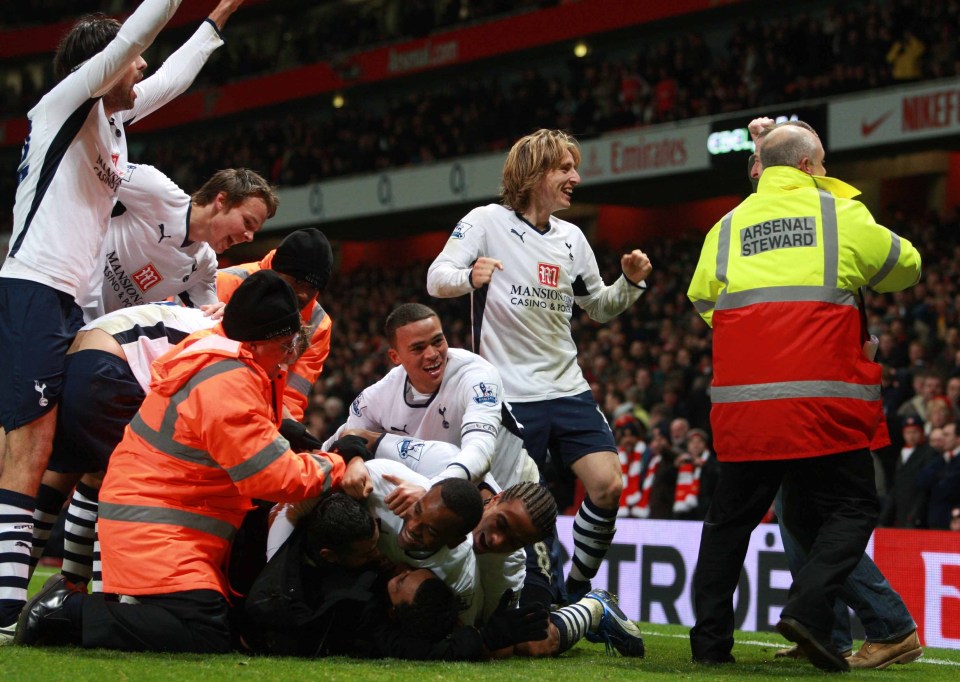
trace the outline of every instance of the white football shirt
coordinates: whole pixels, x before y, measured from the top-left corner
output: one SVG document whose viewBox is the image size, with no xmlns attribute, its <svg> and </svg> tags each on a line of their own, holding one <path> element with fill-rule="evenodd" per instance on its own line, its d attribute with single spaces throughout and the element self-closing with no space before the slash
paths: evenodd
<svg viewBox="0 0 960 682">
<path fill-rule="evenodd" d="M 77 301 L 89 320 L 111 311 L 177 296 L 187 305 L 193 307 L 217 303 L 216 286 L 217 255 L 209 244 L 202 242 L 188 242 L 188 235 L 191 198 L 163 173 L 149 165 L 128 163 L 126 174 L 121 181 L 119 198 L 127 210 L 121 215 L 112 219 L 104 240 L 98 267 L 94 272 L 89 296 Z"/>
<path fill-rule="evenodd" d="M 473 350 L 496 366 L 504 375 L 504 398 L 513 402 L 530 402 L 575 395 L 590 389 L 577 363 L 577 349 L 571 333 L 572 304 L 577 303 L 594 321 L 605 322 L 618 315 L 638 299 L 646 285 L 634 285 L 622 276 L 610 286 L 604 284 L 593 252 L 581 230 L 574 225 L 551 215 L 548 228 L 541 233 L 515 212 L 501 205 L 491 204 L 471 210 L 456 226 L 444 247 L 428 270 L 427 292 L 436 297 L 454 297 L 472 292 Z M 474 291 L 469 279 L 471 266 L 481 255 L 502 261 L 504 269 L 495 271 L 489 285 Z"/>
</svg>

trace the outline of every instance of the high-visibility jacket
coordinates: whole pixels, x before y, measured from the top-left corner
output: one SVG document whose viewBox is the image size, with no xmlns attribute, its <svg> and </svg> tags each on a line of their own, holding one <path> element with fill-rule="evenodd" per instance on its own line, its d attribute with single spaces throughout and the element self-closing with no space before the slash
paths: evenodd
<svg viewBox="0 0 960 682">
<path fill-rule="evenodd" d="M 320 494 L 341 480 L 345 467 L 340 455 L 324 453 L 294 453 L 280 433 L 282 378 L 272 382 L 241 343 L 225 338 L 221 326 L 192 334 L 153 364 L 151 390 L 113 453 L 100 495 L 99 526 L 105 591 L 139 596 L 208 588 L 229 596 L 225 567 L 231 542 L 254 498 L 280 502 L 294 502 Z"/>
<path fill-rule="evenodd" d="M 325 361 L 329 355 L 332 326 L 332 319 L 315 299 L 300 311 L 303 324 L 310 329 L 310 345 L 289 369 L 284 397 L 284 404 L 296 421 L 302 421 L 309 399 L 311 388 L 321 374 Z M 262 269 L 270 269 L 275 250 L 271 250 L 261 261 L 243 264 L 219 270 L 217 274 L 217 296 L 220 301 L 227 303 L 235 290 L 248 276 Z"/>
<path fill-rule="evenodd" d="M 918 282 L 922 259 L 911 243 L 875 222 L 867 208 L 851 198 L 860 193 L 853 187 L 833 178 L 812 176 L 792 167 L 775 166 L 765 169 L 757 190 L 713 227 L 707 236 L 687 295 L 713 331 L 712 425 L 718 459 L 728 461 L 812 457 L 868 447 L 882 420 L 880 396 L 881 366 L 864 356 L 861 319 L 857 293 L 865 285 L 878 292 L 901 291 Z"/>
</svg>

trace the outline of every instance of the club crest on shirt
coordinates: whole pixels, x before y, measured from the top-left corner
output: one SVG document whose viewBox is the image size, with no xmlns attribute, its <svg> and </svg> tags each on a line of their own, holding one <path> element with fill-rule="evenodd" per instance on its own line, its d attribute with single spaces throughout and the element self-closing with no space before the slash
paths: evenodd
<svg viewBox="0 0 960 682">
<path fill-rule="evenodd" d="M 538 262 L 538 277 L 540 284 L 554 288 L 559 287 L 560 265 Z"/>
<path fill-rule="evenodd" d="M 409 439 L 403 439 L 396 445 L 398 454 L 401 460 L 412 459 L 420 462 L 423 449 L 425 445 L 424 441 Z"/>
<path fill-rule="evenodd" d="M 472 387 L 475 394 L 473 400 L 478 404 L 484 404 L 495 405 L 498 401 L 498 385 L 486 382 L 482 382 Z"/>
<path fill-rule="evenodd" d="M 451 235 L 451 239 L 463 239 L 466 233 L 472 226 L 472 225 L 461 220 L 455 227 Z"/>
<path fill-rule="evenodd" d="M 162 281 L 163 278 L 154 266 L 150 262 L 148 264 L 130 276 L 144 294 L 151 288 Z"/>
<path fill-rule="evenodd" d="M 352 414 L 357 417 L 362 417 L 362 410 L 364 409 L 365 405 L 362 404 L 363 392 L 361 392 L 355 399 L 351 405 L 350 409 Z"/>
</svg>

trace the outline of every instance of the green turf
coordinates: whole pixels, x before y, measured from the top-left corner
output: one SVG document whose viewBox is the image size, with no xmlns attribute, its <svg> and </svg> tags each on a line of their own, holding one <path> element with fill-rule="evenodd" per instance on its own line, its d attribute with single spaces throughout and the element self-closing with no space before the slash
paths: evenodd
<svg viewBox="0 0 960 682">
<path fill-rule="evenodd" d="M 11 682 L 38 680 L 102 681 L 207 680 L 221 682 L 228 680 L 374 680 L 385 682 L 396 680 L 454 680 L 468 682 L 476 680 L 534 680 L 541 682 L 612 680 L 738 680 L 760 681 L 811 678 L 826 675 L 804 662 L 772 658 L 776 649 L 786 643 L 774 633 L 737 633 L 736 664 L 714 668 L 691 664 L 687 632 L 685 627 L 642 624 L 647 650 L 646 659 L 609 658 L 603 646 L 583 642 L 560 658 L 544 660 L 516 659 L 484 663 L 420 663 L 397 661 L 357 661 L 339 658 L 308 660 L 284 658 L 260 658 L 237 655 L 216 656 L 137 654 L 67 648 L 57 649 L 0 647 L 0 681 Z M 883 682 L 910 680 L 929 682 L 952 682 L 960 677 L 960 651 L 927 649 L 923 657 L 915 663 L 882 671 L 862 671 L 850 673 L 851 679 L 880 675 Z M 30 587 L 35 590 L 52 571 L 40 569 Z"/>
</svg>

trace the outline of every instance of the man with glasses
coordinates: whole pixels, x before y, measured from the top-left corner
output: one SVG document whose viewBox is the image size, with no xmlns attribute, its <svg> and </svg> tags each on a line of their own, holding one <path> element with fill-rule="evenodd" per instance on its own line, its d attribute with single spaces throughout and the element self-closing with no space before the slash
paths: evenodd
<svg viewBox="0 0 960 682">
<path fill-rule="evenodd" d="M 16 642 L 27 645 L 66 643 L 126 650 L 213 653 L 229 651 L 231 639 L 228 617 L 229 581 L 224 569 L 235 536 L 254 499 L 291 503 L 319 495 L 341 481 L 345 465 L 340 455 L 321 452 L 294 452 L 279 432 L 284 368 L 295 356 L 301 320 L 295 291 L 275 273 L 267 271 L 251 275 L 235 292 L 218 327 L 193 334 L 153 364 L 151 390 L 113 453 L 101 493 L 99 525 L 105 592 L 132 597 L 135 603 L 108 601 L 103 594 L 86 595 L 76 591 L 62 575 L 53 576 L 24 609 L 18 622 Z"/>
</svg>

